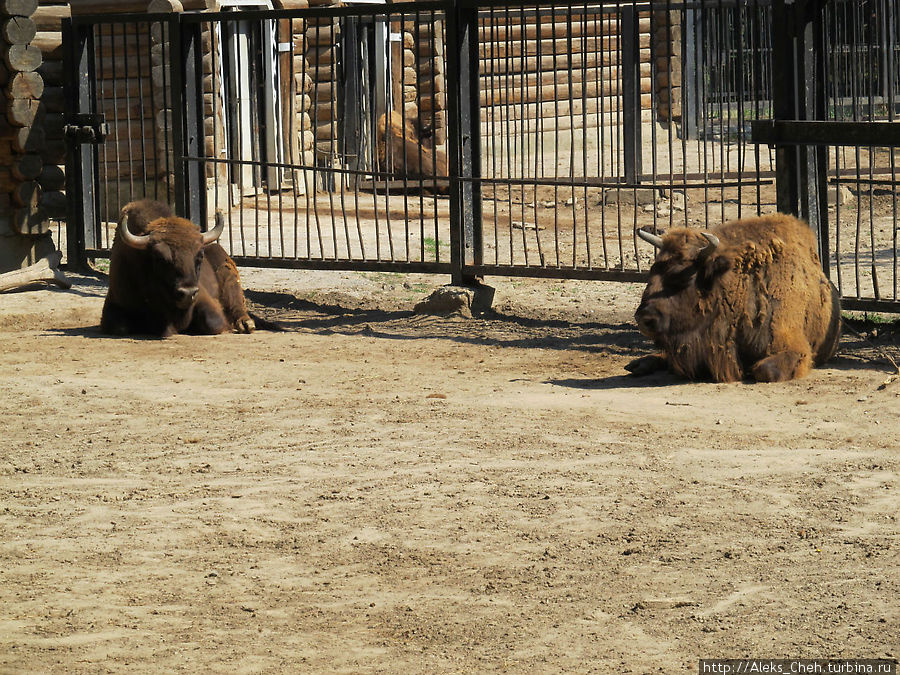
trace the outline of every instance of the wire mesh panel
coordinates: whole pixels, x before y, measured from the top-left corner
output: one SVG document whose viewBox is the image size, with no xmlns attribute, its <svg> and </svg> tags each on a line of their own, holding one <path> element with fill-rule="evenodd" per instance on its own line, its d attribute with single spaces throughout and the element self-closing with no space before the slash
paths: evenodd
<svg viewBox="0 0 900 675">
<path fill-rule="evenodd" d="M 484 266 L 521 269 L 524 274 L 539 268 L 558 274 L 619 278 L 646 269 L 653 253 L 635 242 L 636 227 L 705 226 L 720 220 L 775 210 L 773 155 L 750 142 L 749 121 L 770 116 L 771 38 L 768 2 L 607 2 L 580 4 L 492 7 L 479 13 L 479 56 L 484 214 Z"/>
</svg>

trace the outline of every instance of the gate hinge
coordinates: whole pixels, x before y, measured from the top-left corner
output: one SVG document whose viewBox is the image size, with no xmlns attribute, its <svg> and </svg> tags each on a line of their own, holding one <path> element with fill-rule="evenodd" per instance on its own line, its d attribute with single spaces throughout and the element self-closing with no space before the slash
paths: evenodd
<svg viewBox="0 0 900 675">
<path fill-rule="evenodd" d="M 64 128 L 64 133 L 67 139 L 70 139 L 77 143 L 102 143 L 110 132 L 103 113 L 79 113 L 70 116 Z"/>
</svg>

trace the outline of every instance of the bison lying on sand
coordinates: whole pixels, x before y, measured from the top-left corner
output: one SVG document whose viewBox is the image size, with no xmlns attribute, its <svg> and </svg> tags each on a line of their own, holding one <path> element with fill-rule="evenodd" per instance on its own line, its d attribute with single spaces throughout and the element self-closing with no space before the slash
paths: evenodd
<svg viewBox="0 0 900 675">
<path fill-rule="evenodd" d="M 840 335 L 840 306 L 837 291 L 822 272 L 812 229 L 794 217 L 777 214 L 727 222 L 707 232 L 683 228 L 673 229 L 661 237 L 639 230 L 638 234 L 659 249 L 635 319 L 642 333 L 651 338 L 663 353 L 634 360 L 626 368 L 638 376 L 667 367 L 686 378 L 709 378 L 722 383 L 749 378 L 759 381 L 782 381 L 804 376 L 813 365 L 821 365 L 836 352 Z"/>
<path fill-rule="evenodd" d="M 166 337 L 176 333 L 216 334 L 231 330 L 247 333 L 255 330 L 254 322 L 249 316 L 236 265 L 216 241 L 224 228 L 224 219 L 220 211 L 216 213 L 216 228 L 204 234 L 189 220 L 175 216 L 167 205 L 153 200 L 139 200 L 123 207 L 110 255 L 109 288 L 102 312 L 101 331 L 111 334 L 146 334 Z"/>
</svg>

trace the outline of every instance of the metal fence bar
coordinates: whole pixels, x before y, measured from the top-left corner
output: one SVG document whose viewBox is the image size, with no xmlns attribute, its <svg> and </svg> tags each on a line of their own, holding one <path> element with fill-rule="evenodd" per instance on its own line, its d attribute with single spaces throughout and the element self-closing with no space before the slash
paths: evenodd
<svg viewBox="0 0 900 675">
<path fill-rule="evenodd" d="M 90 143 L 76 127 L 80 117 L 94 112 L 96 74 L 93 61 L 94 43 L 92 26 L 76 25 L 69 19 L 65 19 L 62 25 L 64 44 L 64 69 L 71 76 L 64 78 L 67 126 L 73 127 L 64 130 L 67 144 L 66 188 L 70 206 L 67 222 L 67 262 L 73 267 L 78 268 L 87 266 L 86 251 L 97 247 L 97 224 L 99 220 L 99 192 L 96 188 L 98 173 L 97 146 Z"/>
<path fill-rule="evenodd" d="M 181 57 L 173 64 L 173 68 L 178 70 L 177 79 L 173 78 L 173 90 L 178 93 L 177 83 L 180 79 L 184 97 L 181 107 L 173 98 L 173 109 L 181 108 L 183 112 L 183 131 L 180 141 L 176 136 L 175 147 L 186 158 L 181 165 L 183 194 L 177 204 L 183 211 L 185 217 L 201 225 L 201 229 L 206 230 L 207 220 L 207 204 L 206 195 L 204 134 L 199 132 L 204 128 L 203 115 L 203 83 L 202 52 L 200 24 L 181 25 L 179 31 L 172 31 L 177 37 L 176 48 Z M 178 129 L 178 115 L 172 121 Z"/>
<path fill-rule="evenodd" d="M 640 116 L 642 108 L 639 93 L 640 70 L 639 39 L 639 30 L 635 5 L 626 5 L 621 8 L 620 49 L 620 60 L 622 77 L 621 96 L 621 106 L 623 117 L 624 163 L 624 175 L 626 182 L 637 183 L 637 177 L 643 173 L 642 160 L 642 146 Z"/>
<path fill-rule="evenodd" d="M 454 283 L 462 283 L 470 279 L 464 267 L 480 262 L 481 248 L 475 244 L 481 241 L 481 183 L 474 182 L 481 174 L 480 131 L 480 110 L 478 94 L 478 62 L 477 7 L 460 1 L 448 15 L 448 73 L 450 81 L 455 84 L 448 90 L 448 129 L 450 138 L 457 139 L 449 154 L 451 180 L 450 187 L 450 238 L 451 250 L 450 263 Z"/>
</svg>

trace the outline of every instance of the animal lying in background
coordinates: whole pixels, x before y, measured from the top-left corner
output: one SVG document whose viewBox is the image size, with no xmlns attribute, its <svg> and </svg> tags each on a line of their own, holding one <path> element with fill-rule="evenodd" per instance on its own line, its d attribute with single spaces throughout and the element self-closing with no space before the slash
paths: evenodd
<svg viewBox="0 0 900 675">
<path fill-rule="evenodd" d="M 175 216 L 168 205 L 154 200 L 138 200 L 123 207 L 110 255 L 109 286 L 101 317 L 101 331 L 114 335 L 142 334 L 166 337 L 176 333 L 217 334 L 232 330 L 247 334 L 256 328 L 248 313 L 236 265 L 216 241 L 224 229 L 224 216 L 217 211 L 215 228 L 205 233 L 188 220 Z"/>
<path fill-rule="evenodd" d="M 447 179 L 449 168 L 445 153 L 428 145 L 417 131 L 411 119 L 404 119 L 400 112 L 392 111 L 381 116 L 377 122 L 376 136 L 378 159 L 381 170 L 392 173 L 401 178 L 407 178 L 422 181 L 422 186 L 441 194 L 448 193 Z"/>
<path fill-rule="evenodd" d="M 782 381 L 804 376 L 813 365 L 821 365 L 836 353 L 841 329 L 839 294 L 822 271 L 811 227 L 790 215 L 776 214 L 727 222 L 707 232 L 684 228 L 673 229 L 661 237 L 639 229 L 638 235 L 659 249 L 635 317 L 641 333 L 652 339 L 662 353 L 637 359 L 625 367 L 637 376 L 667 367 L 686 378 L 727 382 L 750 378 L 759 381 Z"/>
</svg>

